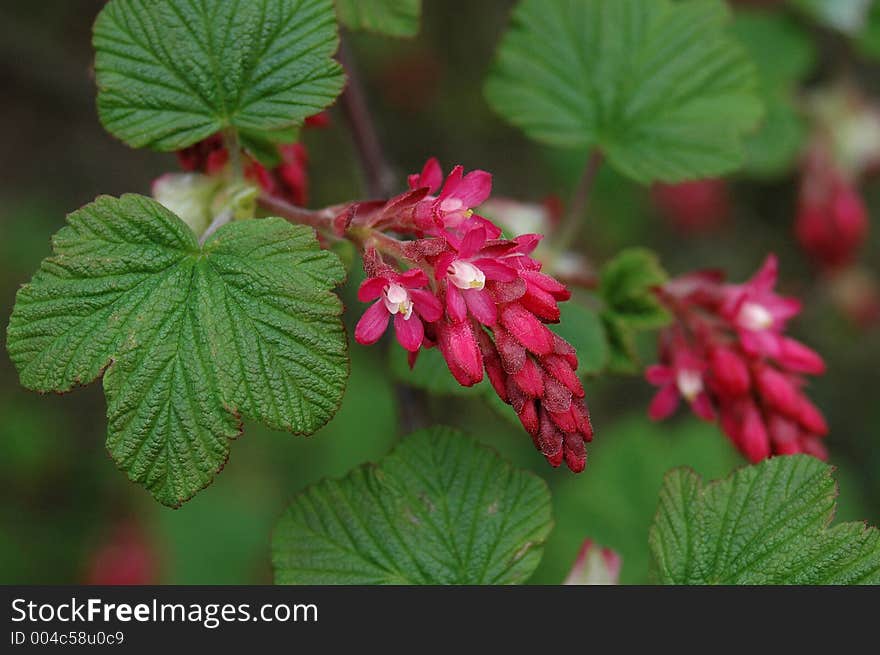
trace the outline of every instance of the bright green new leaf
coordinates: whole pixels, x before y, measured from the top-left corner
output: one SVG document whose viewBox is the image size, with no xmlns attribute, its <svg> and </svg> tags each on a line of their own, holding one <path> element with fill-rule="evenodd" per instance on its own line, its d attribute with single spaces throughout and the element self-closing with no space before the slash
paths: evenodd
<svg viewBox="0 0 880 655">
<path fill-rule="evenodd" d="M 503 39 L 486 86 L 486 97 L 495 110 L 534 139 L 553 145 L 572 148 L 599 147 L 617 169 L 642 182 L 658 180 L 669 182 L 720 175 L 736 169 L 743 161 L 742 137 L 755 127 L 763 109 L 757 95 L 755 69 L 739 45 L 724 32 L 730 14 L 722 0 L 581 0 L 521 0 L 513 15 L 510 29 Z"/>
<path fill-rule="evenodd" d="M 741 469 L 726 479 L 704 485 L 696 474 L 686 469 L 677 469 L 668 474 L 661 491 L 659 507 L 649 539 L 656 573 L 661 582 L 671 584 L 880 584 L 880 531 L 860 523 L 846 523 L 830 526 L 834 514 L 837 489 L 830 466 L 808 455 L 773 457 L 759 464 Z"/>
<path fill-rule="evenodd" d="M 493 452 L 449 428 L 429 428 L 408 437 L 377 465 L 363 465 L 340 480 L 327 480 L 310 487 L 296 497 L 275 530 L 272 547 L 276 584 L 507 584 L 523 582 L 537 566 L 551 526 L 550 495 L 545 483 L 532 474 L 514 469 Z"/>
<path fill-rule="evenodd" d="M 419 32 L 421 8 L 421 0 L 336 0 L 337 12 L 341 23 L 351 30 L 362 30 L 400 37 L 414 36 Z"/>
<path fill-rule="evenodd" d="M 279 218 L 235 222 L 220 228 L 202 247 L 184 222 L 152 199 L 132 194 L 118 198 L 104 196 L 70 215 L 66 226 L 53 239 L 54 254 L 45 260 L 31 282 L 19 290 L 8 330 L 8 349 L 24 386 L 34 390 L 64 392 L 98 378 L 106 369 L 103 382 L 108 405 L 108 450 L 133 481 L 144 483 L 161 503 L 176 507 L 209 483 L 228 457 L 228 439 L 238 436 L 242 417 L 259 421 L 275 428 L 309 435 L 331 418 L 341 402 L 348 371 L 346 339 L 340 319 L 341 303 L 331 291 L 345 275 L 337 257 L 319 248 L 311 228 L 294 226 Z"/>
<path fill-rule="evenodd" d="M 274 132 L 279 136 L 332 103 L 344 85 L 342 67 L 331 58 L 339 45 L 333 0 L 253 0 L 246 2 L 218 0 L 110 0 L 99 15 L 93 29 L 99 117 L 107 130 L 133 147 L 173 150 L 185 147 L 228 127 L 239 130 L 245 140 L 252 134 L 258 139 Z"/>
<path fill-rule="evenodd" d="M 648 250 L 639 248 L 632 248 L 623 251 L 605 265 L 602 271 L 599 292 L 607 307 L 607 312 L 612 313 L 619 322 L 636 329 L 652 329 L 664 326 L 669 322 L 669 316 L 654 294 L 653 289 L 666 282 L 668 276 L 660 264 L 656 254 Z"/>
</svg>

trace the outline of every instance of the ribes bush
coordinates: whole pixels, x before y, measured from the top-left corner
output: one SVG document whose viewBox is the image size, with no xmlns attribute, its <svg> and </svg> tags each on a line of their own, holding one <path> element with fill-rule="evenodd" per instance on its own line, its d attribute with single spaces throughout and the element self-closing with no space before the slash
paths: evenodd
<svg viewBox="0 0 880 655">
<path fill-rule="evenodd" d="M 607 171 L 649 188 L 655 208 L 682 233 L 711 231 L 736 217 L 729 174 L 766 178 L 797 168 L 802 177 L 793 236 L 824 275 L 849 270 L 866 238 L 869 219 L 859 186 L 880 161 L 880 119 L 853 87 L 820 84 L 803 94 L 800 86 L 813 69 L 813 44 L 801 24 L 818 20 L 852 33 L 847 19 L 806 1 L 764 12 L 733 10 L 722 0 L 519 0 L 485 77 L 485 100 L 501 120 L 548 148 L 584 154 L 570 201 L 493 198 L 493 173 L 422 153 L 423 168 L 398 176 L 385 160 L 352 53 L 340 45 L 340 27 L 408 38 L 420 31 L 420 0 L 153 0 L 108 0 L 93 28 L 98 115 L 107 131 L 127 146 L 176 153 L 177 167 L 156 178 L 149 195 L 102 196 L 69 214 L 37 272 L 18 292 L 7 334 L 7 349 L 25 388 L 63 393 L 101 379 L 107 406 L 107 449 L 119 468 L 165 506 L 179 507 L 214 481 L 245 423 L 310 436 L 334 417 L 345 397 L 352 349 L 389 349 L 388 366 L 369 375 L 393 378 L 403 407 L 422 424 L 380 461 L 314 484 L 295 496 L 270 538 L 275 578 L 278 583 L 507 584 L 527 581 L 538 565 L 553 524 L 551 491 L 538 476 L 514 466 L 463 432 L 428 422 L 428 395 L 444 396 L 445 412 L 457 412 L 455 400 L 469 394 L 507 419 L 510 433 L 521 434 L 559 475 L 591 476 L 587 443 L 603 439 L 603 421 L 590 419 L 590 382 L 599 376 L 632 375 L 659 387 L 646 411 L 654 421 L 668 418 L 683 400 L 753 464 L 707 485 L 685 468 L 667 473 L 648 541 L 655 580 L 662 583 L 880 583 L 880 532 L 852 522 L 829 527 L 836 506 L 828 423 L 805 389 L 810 378 L 827 374 L 823 357 L 789 333 L 802 301 L 776 290 L 785 263 L 772 253 L 754 252 L 754 276 L 730 281 L 722 270 L 681 271 L 670 278 L 655 253 L 635 245 L 604 259 L 583 248 L 596 178 Z M 301 138 L 341 119 L 349 126 L 366 183 L 363 195 L 310 209 L 310 153 Z M 567 583 L 617 582 L 622 558 L 581 533 L 584 543 Z M 119 571 L 155 569 L 135 526 L 118 536 L 146 553 Z M 362 267 L 356 301 L 343 306 L 337 287 Z M 657 335 L 656 363 L 644 367 L 638 348 L 650 332 Z M 351 343 L 342 318 L 354 325 Z"/>
</svg>

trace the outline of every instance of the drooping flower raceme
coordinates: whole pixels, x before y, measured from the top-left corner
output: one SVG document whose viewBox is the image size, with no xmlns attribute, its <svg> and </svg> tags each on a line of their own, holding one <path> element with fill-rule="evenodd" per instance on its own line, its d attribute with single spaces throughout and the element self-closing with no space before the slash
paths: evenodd
<svg viewBox="0 0 880 655">
<path fill-rule="evenodd" d="M 564 462 L 575 472 L 583 471 L 586 461 L 585 441 L 592 439 L 592 429 L 584 398 L 584 389 L 576 373 L 578 362 L 574 348 L 547 327 L 560 319 L 558 303 L 571 297 L 564 284 L 541 272 L 541 264 L 531 256 L 541 236 L 529 235 L 504 240 L 498 227 L 473 211 L 491 194 L 491 176 L 482 170 L 465 173 L 458 165 L 443 182 L 439 163 L 431 158 L 420 173 L 409 176 L 410 191 L 388 201 L 384 209 L 367 214 L 375 219 L 361 219 L 355 211 L 348 227 L 362 220 L 368 228 L 371 221 L 410 239 L 389 244 L 386 238 L 365 243 L 365 269 L 370 277 L 361 287 L 360 300 L 374 303 L 360 320 L 355 335 L 358 343 L 373 344 L 385 330 L 392 315 L 399 343 L 410 352 L 411 364 L 421 348 L 439 348 L 453 377 L 464 386 L 473 386 L 487 377 L 498 396 L 513 408 L 538 449 L 554 467 Z"/>
<path fill-rule="evenodd" d="M 718 419 L 723 430 L 741 452 L 754 463 L 773 454 L 808 453 L 824 459 L 827 451 L 821 441 L 828 429 L 822 414 L 804 394 L 805 375 L 819 375 L 826 368 L 820 356 L 806 346 L 784 334 L 788 321 L 800 312 L 801 305 L 796 299 L 780 296 L 775 291 L 778 263 L 772 254 L 752 279 L 742 285 L 726 284 L 718 275 L 710 273 L 692 274 L 667 283 L 658 293 L 675 318 L 675 322 L 660 335 L 660 364 L 647 368 L 646 379 L 660 388 L 650 408 L 651 418 L 660 420 L 670 415 L 683 397 L 696 414 L 706 420 Z"/>
</svg>

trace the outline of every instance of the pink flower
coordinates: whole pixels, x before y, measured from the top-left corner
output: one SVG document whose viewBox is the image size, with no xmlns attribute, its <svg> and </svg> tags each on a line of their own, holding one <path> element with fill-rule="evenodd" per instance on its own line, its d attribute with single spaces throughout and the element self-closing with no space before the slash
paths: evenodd
<svg viewBox="0 0 880 655">
<path fill-rule="evenodd" d="M 496 323 L 498 314 L 494 299 L 486 287 L 487 281 L 512 282 L 518 279 L 518 272 L 504 261 L 505 255 L 492 252 L 483 252 L 487 242 L 486 230 L 481 226 L 473 226 L 460 240 L 452 235 L 447 235 L 446 240 L 450 248 L 434 261 L 435 275 L 438 281 L 444 281 L 447 314 L 455 322 L 462 322 L 469 313 L 482 324 L 492 326 Z M 514 249 L 517 245 L 511 242 L 507 250 Z"/>
<path fill-rule="evenodd" d="M 801 309 L 801 303 L 795 299 L 781 296 L 775 293 L 773 289 L 777 282 L 778 268 L 777 258 L 771 254 L 766 259 L 762 267 L 748 282 L 738 285 L 726 285 L 722 291 L 721 316 L 731 322 L 737 331 L 742 347 L 750 354 L 761 354 L 773 357 L 779 357 L 783 348 L 780 334 L 785 328 L 789 319 L 798 314 Z"/>
<path fill-rule="evenodd" d="M 447 230 L 467 229 L 470 225 L 478 224 L 483 226 L 491 238 L 497 238 L 502 231 L 485 218 L 475 215 L 473 209 L 487 200 L 491 194 L 492 176 L 488 172 L 476 170 L 464 175 L 462 166 L 458 165 L 449 173 L 438 196 L 434 195 L 440 187 L 443 172 L 435 157 L 427 161 L 420 174 L 409 175 L 408 182 L 411 189 L 427 188 L 429 195 L 417 205 L 414 211 L 414 219 L 418 227 L 426 233 L 438 235 Z"/>
<path fill-rule="evenodd" d="M 707 364 L 687 348 L 681 340 L 675 339 L 670 348 L 670 352 L 665 358 L 669 363 L 665 365 L 654 365 L 647 368 L 645 376 L 650 383 L 660 387 L 649 406 L 649 415 L 651 419 L 657 421 L 665 419 L 675 412 L 679 403 L 679 398 L 683 398 L 690 404 L 693 411 L 697 416 L 705 420 L 714 420 L 715 412 L 707 394 L 704 379 Z"/>
<path fill-rule="evenodd" d="M 648 412 L 655 420 L 665 418 L 675 410 L 680 397 L 689 398 L 696 414 L 710 420 L 717 412 L 722 430 L 745 456 L 755 462 L 774 454 L 806 453 L 819 457 L 828 456 L 820 440 L 829 431 L 824 418 L 803 392 L 804 374 L 821 374 L 825 368 L 822 358 L 806 346 L 783 334 L 787 321 L 800 310 L 797 300 L 777 296 L 773 290 L 777 275 L 775 256 L 769 256 L 761 269 L 749 282 L 739 285 L 724 284 L 721 275 L 693 274 L 668 282 L 658 295 L 678 321 L 661 335 L 663 365 L 650 367 L 645 374 L 649 381 L 661 387 Z M 702 353 L 708 353 L 708 361 L 704 363 Z"/>
<path fill-rule="evenodd" d="M 418 351 L 424 339 L 424 326 L 422 320 L 431 323 L 439 320 L 443 313 L 442 305 L 432 293 L 423 289 L 429 284 L 429 279 L 425 273 L 418 269 L 412 269 L 402 274 L 395 273 L 390 271 L 384 275 L 369 278 L 362 283 L 358 292 L 358 298 L 363 302 L 376 301 L 364 314 L 356 326 L 355 335 L 356 341 L 364 345 L 370 345 L 378 341 L 387 328 L 390 318 L 394 315 L 394 328 L 399 343 L 410 352 Z"/>
</svg>

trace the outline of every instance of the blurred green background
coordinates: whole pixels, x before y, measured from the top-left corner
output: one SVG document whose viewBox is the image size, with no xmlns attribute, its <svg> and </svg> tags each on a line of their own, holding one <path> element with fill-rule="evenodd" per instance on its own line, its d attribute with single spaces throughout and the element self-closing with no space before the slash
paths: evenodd
<svg viewBox="0 0 880 655">
<path fill-rule="evenodd" d="M 62 396 L 33 394 L 22 390 L 4 348 L 0 370 L 0 583 L 71 583 L 93 581 L 222 584 L 271 582 L 268 535 L 287 501 L 305 485 L 383 456 L 399 437 L 401 394 L 389 379 L 385 352 L 352 344 L 352 373 L 342 410 L 322 431 L 306 439 L 247 425 L 217 481 L 177 511 L 162 507 L 117 469 L 105 449 L 104 399 L 98 383 Z M 4 126 L 0 183 L 0 307 L 7 322 L 18 286 L 28 280 L 49 250 L 49 236 L 62 226 L 65 214 L 103 193 L 148 192 L 152 178 L 177 167 L 173 155 L 130 150 L 103 131 L 95 113 L 89 28 L 102 3 L 98 0 L 43 0 L 38 3 L 4 3 L 0 11 L 0 123 Z M 880 408 L 880 337 L 877 329 L 857 328 L 841 314 L 793 241 L 791 228 L 797 190 L 794 173 L 766 181 L 731 179 L 732 218 L 708 235 L 684 235 L 668 226 L 652 207 L 649 192 L 603 169 L 578 246 L 600 263 L 625 245 L 654 247 L 672 275 L 705 266 L 725 267 L 735 281 L 750 275 L 770 249 L 781 255 L 783 290 L 803 297 L 806 308 L 792 332 L 826 356 L 830 371 L 811 386 L 811 394 L 833 426 L 828 443 L 842 483 L 841 516 L 880 523 Z M 553 193 L 566 198 L 587 153 L 552 151 L 535 145 L 491 114 L 482 96 L 482 83 L 512 3 L 504 1 L 425 0 L 422 36 L 409 42 L 364 35 L 346 35 L 357 59 L 387 153 L 401 179 L 433 154 L 447 167 L 457 163 L 494 172 L 496 194 L 536 202 Z M 597 433 L 585 474 L 550 469 L 523 432 L 473 397 L 432 398 L 426 405 L 427 421 L 457 424 L 513 461 L 543 476 L 553 489 L 556 526 L 533 582 L 555 584 L 563 579 L 583 538 L 589 537 L 623 553 L 623 582 L 647 582 L 647 533 L 664 471 L 683 464 L 715 478 L 744 463 L 717 428 L 685 415 L 659 426 L 644 417 L 652 389 L 640 379 L 605 377 L 587 381 L 588 399 Z M 362 182 L 341 113 L 333 109 L 331 128 L 304 133 L 311 156 L 312 205 L 320 206 L 362 195 Z M 820 72 L 847 54 L 843 40 L 818 35 Z M 360 278 L 355 270 L 344 292 L 350 329 L 360 310 L 352 292 Z M 869 86 L 879 67 L 859 63 L 859 79 Z M 880 211 L 880 187 L 866 188 L 872 213 Z M 876 268 L 877 230 L 862 259 Z M 642 345 L 650 362 L 651 337 Z"/>
</svg>

